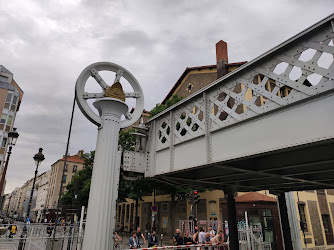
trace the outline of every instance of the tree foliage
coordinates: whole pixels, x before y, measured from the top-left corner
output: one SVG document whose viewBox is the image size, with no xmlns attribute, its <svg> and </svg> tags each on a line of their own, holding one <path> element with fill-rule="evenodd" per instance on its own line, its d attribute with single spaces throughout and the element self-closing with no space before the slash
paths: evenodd
<svg viewBox="0 0 334 250">
<path fill-rule="evenodd" d="M 133 128 L 126 130 L 122 130 L 119 135 L 119 145 L 121 145 L 122 146 L 124 150 L 130 151 L 134 151 L 135 147 L 136 139 L 134 135 L 132 135 L 130 134 L 137 131 Z"/>
<path fill-rule="evenodd" d="M 91 180 L 95 151 L 91 151 L 90 153 L 86 153 L 83 155 L 84 161 L 84 169 L 79 171 L 75 173 L 70 183 L 66 186 L 67 192 L 63 194 L 60 201 L 62 205 L 68 205 L 87 206 L 88 204 L 89 192 L 90 188 Z M 75 193 L 77 193 L 77 199 L 75 199 Z"/>
<path fill-rule="evenodd" d="M 168 108 L 175 104 L 183 99 L 183 97 L 175 95 L 173 95 L 171 99 L 167 100 L 165 104 L 156 104 L 156 105 L 150 112 L 149 118 L 153 117 L 154 116 Z"/>
</svg>

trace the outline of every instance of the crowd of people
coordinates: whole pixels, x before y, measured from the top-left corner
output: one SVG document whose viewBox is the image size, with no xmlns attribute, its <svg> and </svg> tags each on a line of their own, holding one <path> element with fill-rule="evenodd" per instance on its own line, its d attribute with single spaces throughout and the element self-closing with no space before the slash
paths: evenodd
<svg viewBox="0 0 334 250">
<path fill-rule="evenodd" d="M 224 234 L 222 229 L 214 230 L 211 225 L 207 230 L 203 227 L 199 228 L 199 230 L 196 226 L 192 235 L 189 231 L 181 232 L 180 229 L 176 229 L 176 233 L 172 239 L 174 245 L 191 245 L 217 243 L 223 243 L 225 239 Z M 128 244 L 130 249 L 136 249 L 141 248 L 143 244 L 146 244 L 146 239 L 144 235 L 141 231 L 140 227 L 138 227 L 137 230 L 132 232 Z M 149 233 L 148 240 L 148 247 L 159 247 L 159 240 L 155 230 L 154 229 L 150 235 Z M 114 231 L 114 236 L 115 246 L 117 247 L 123 239 Z"/>
<path fill-rule="evenodd" d="M 183 245 L 200 244 L 221 243 L 225 242 L 224 241 L 224 234 L 222 229 L 220 229 L 216 232 L 217 231 L 213 230 L 212 226 L 209 226 L 209 229 L 207 230 L 203 227 L 199 228 L 195 227 L 193 235 L 190 235 L 189 231 L 182 232 L 178 229 L 176 229 L 176 233 L 174 237 L 173 238 L 174 245 Z"/>
<path fill-rule="evenodd" d="M 137 231 L 133 231 L 131 234 L 131 236 L 129 239 L 129 247 L 130 249 L 134 249 L 141 248 L 141 240 L 142 238 L 144 245 L 146 242 L 146 240 L 144 235 L 141 231 L 140 226 L 139 228 L 138 226 Z M 155 230 L 153 230 L 151 234 L 148 237 L 148 247 L 157 247 L 159 244 L 158 237 Z M 117 245 L 118 243 L 116 240 L 118 241 L 118 239 L 115 239 L 115 241 Z M 115 237 L 118 238 L 119 238 L 119 236 Z"/>
</svg>

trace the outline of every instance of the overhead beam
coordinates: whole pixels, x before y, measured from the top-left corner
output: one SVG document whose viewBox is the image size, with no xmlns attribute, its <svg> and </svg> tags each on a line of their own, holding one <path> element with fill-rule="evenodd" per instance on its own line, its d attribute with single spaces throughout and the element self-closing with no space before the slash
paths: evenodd
<svg viewBox="0 0 334 250">
<path fill-rule="evenodd" d="M 307 180 L 303 179 L 285 176 L 283 176 L 276 174 L 269 173 L 261 171 L 251 170 L 241 169 L 236 167 L 224 165 L 217 165 L 221 168 L 225 169 L 234 170 L 246 173 L 257 174 L 261 176 L 266 176 L 270 177 L 283 179 L 286 180 L 295 181 L 303 183 L 308 183 L 321 186 L 323 185 L 323 183 L 316 181 Z M 329 187 L 334 188 L 334 184 L 327 184 L 329 189 Z"/>
</svg>

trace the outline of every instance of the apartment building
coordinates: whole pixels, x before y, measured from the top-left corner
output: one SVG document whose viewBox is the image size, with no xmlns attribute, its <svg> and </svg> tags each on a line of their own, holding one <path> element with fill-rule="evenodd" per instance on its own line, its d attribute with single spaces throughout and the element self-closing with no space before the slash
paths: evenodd
<svg viewBox="0 0 334 250">
<path fill-rule="evenodd" d="M 46 209 L 54 209 L 56 208 L 60 190 L 61 182 L 63 182 L 63 187 L 61 192 L 64 193 L 67 184 L 71 181 L 74 174 L 78 171 L 83 169 L 84 167 L 83 150 L 81 150 L 75 155 L 67 155 L 67 164 L 64 166 L 65 156 L 57 161 L 51 166 L 50 175 L 47 194 L 46 201 L 47 199 L 46 205 Z M 65 167 L 65 174 L 62 180 L 62 174 Z"/>
<path fill-rule="evenodd" d="M 36 184 L 35 186 L 37 190 L 37 194 L 35 200 L 34 205 L 31 210 L 32 212 L 32 218 L 36 221 L 40 221 L 41 217 L 42 219 L 44 209 L 45 209 L 48 190 L 49 179 L 51 171 L 52 170 L 49 170 L 39 175 L 37 179 L 36 180 Z"/>
<path fill-rule="evenodd" d="M 0 172 L 2 176 L 7 149 L 7 144 L 8 132 L 12 130 L 14 123 L 17 111 L 18 111 L 23 97 L 23 91 L 15 81 L 13 78 L 13 74 L 7 69 L 4 66 L 0 65 L 0 113 L 1 111 L 0 118 Z M 0 196 L 4 194 L 5 184 L 0 192 Z"/>
</svg>

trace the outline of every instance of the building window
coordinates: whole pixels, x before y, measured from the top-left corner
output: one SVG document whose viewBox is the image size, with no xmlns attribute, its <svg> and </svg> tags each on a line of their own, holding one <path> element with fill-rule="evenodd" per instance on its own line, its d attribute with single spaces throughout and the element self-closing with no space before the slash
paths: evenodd
<svg viewBox="0 0 334 250">
<path fill-rule="evenodd" d="M 188 87 L 187 88 L 187 92 L 189 92 L 190 93 L 193 88 L 193 84 L 189 83 Z"/>
<path fill-rule="evenodd" d="M 163 203 L 162 206 L 162 211 L 167 212 L 168 210 L 168 203 Z"/>
<path fill-rule="evenodd" d="M 68 176 L 64 175 L 63 177 L 63 181 L 65 184 L 66 181 L 66 177 Z"/>
<path fill-rule="evenodd" d="M 8 116 L 7 125 L 7 126 L 11 126 L 12 125 L 12 121 L 13 117 L 12 116 Z"/>
<path fill-rule="evenodd" d="M 8 93 L 6 99 L 6 103 L 10 103 L 12 98 L 12 94 L 10 93 Z"/>
<path fill-rule="evenodd" d="M 3 148 L 7 147 L 6 146 L 7 138 L 3 138 L 3 140 L 1 146 Z"/>
<path fill-rule="evenodd" d="M 11 109 L 10 110 L 14 112 L 16 111 L 17 101 L 18 98 L 16 97 L 18 96 L 14 96 L 13 99 L 12 106 L 11 104 Z"/>
<path fill-rule="evenodd" d="M 126 223 L 130 222 L 129 221 L 130 209 L 130 204 L 127 204 L 126 217 Z"/>
<path fill-rule="evenodd" d="M 67 172 L 68 170 L 68 164 L 65 164 L 64 167 L 64 171 Z"/>
<path fill-rule="evenodd" d="M 325 233 L 331 233 L 331 229 L 330 218 L 328 214 L 322 214 L 322 219 Z"/>
<path fill-rule="evenodd" d="M 18 97 L 14 95 L 13 102 L 14 105 L 18 105 L 17 104 Z"/>
<path fill-rule="evenodd" d="M 16 111 L 16 105 L 12 104 L 10 110 L 14 112 Z"/>
<path fill-rule="evenodd" d="M 302 226 L 304 226 L 305 233 L 306 232 L 308 232 L 308 228 L 307 223 L 305 209 L 305 204 L 301 203 L 299 203 L 298 206 L 299 213 L 300 219 L 300 223 L 301 229 L 302 231 Z"/>
<path fill-rule="evenodd" d="M 0 123 L 4 124 L 5 122 L 6 124 L 7 114 L 2 114 L 1 116 Z"/>
<path fill-rule="evenodd" d="M 78 169 L 77 165 L 74 165 L 73 168 L 72 172 L 75 173 L 77 172 L 77 167 Z"/>
<path fill-rule="evenodd" d="M 118 222 L 120 222 L 121 214 L 121 205 L 119 205 L 118 208 Z"/>
</svg>

